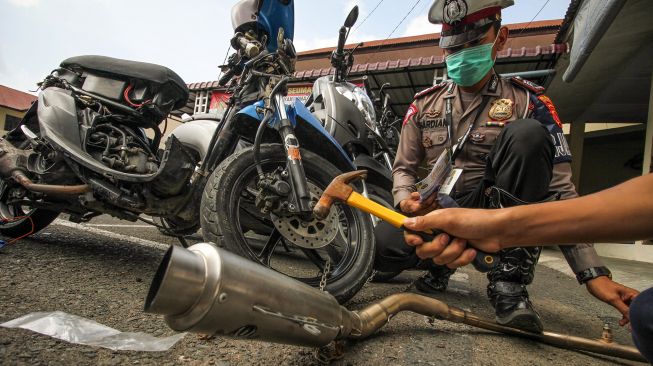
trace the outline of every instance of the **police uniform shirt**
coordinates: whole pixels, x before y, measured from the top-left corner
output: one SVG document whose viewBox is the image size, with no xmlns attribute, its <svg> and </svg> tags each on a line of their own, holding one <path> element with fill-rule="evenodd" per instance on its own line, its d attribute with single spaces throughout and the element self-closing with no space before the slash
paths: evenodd
<svg viewBox="0 0 653 366">
<path fill-rule="evenodd" d="M 473 123 L 469 137 L 455 163 L 455 167 L 463 169 L 463 173 L 456 186 L 456 191 L 461 192 L 471 191 L 480 183 L 485 171 L 486 159 L 503 126 L 517 119 L 534 118 L 547 127 L 553 139 L 556 153 L 550 191 L 560 192 L 563 199 L 578 197 L 571 179 L 571 154 L 562 130 L 562 124 L 550 99 L 543 94 L 543 88 L 520 78 L 504 79 L 494 75 L 488 83 L 464 109 L 461 99 L 461 89 L 451 82 L 445 82 L 417 94 L 404 119 L 399 146 L 393 168 L 393 193 L 395 207 L 415 190 L 419 166 L 424 162 L 430 169 L 443 151 L 449 144 L 445 113 L 446 100 L 451 98 L 453 107 L 453 126 L 455 141 L 461 138 Z M 578 245 L 561 247 L 573 271 L 577 273 L 588 268 L 604 266 L 591 244 Z M 483 110 L 479 111 L 485 95 L 488 101 Z"/>
</svg>

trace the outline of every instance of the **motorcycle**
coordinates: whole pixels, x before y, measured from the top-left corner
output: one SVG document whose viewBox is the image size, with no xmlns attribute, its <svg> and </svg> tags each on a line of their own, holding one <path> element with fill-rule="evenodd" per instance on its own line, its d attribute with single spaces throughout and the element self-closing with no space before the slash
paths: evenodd
<svg viewBox="0 0 653 366">
<path fill-rule="evenodd" d="M 383 91 L 391 85 L 388 83 L 384 83 L 379 90 L 379 97 L 374 99 L 374 103 L 380 117 L 376 125 L 377 136 L 382 137 L 376 140 L 374 155 L 375 158 L 381 161 L 391 170 L 396 155 L 400 137 L 400 130 L 396 127 L 401 125 L 402 119 L 397 117 L 391 109 L 389 104 L 391 97 L 389 93 Z"/>
<path fill-rule="evenodd" d="M 348 15 L 347 20 L 340 30 L 338 44 L 331 57 L 331 63 L 335 70 L 334 75 L 325 76 L 317 79 L 313 87 L 312 93 L 307 103 L 308 108 L 322 123 L 324 127 L 340 144 L 350 155 L 358 170 L 368 170 L 368 178 L 362 182 L 363 188 L 363 195 L 392 208 L 392 178 L 391 173 L 393 156 L 388 155 L 389 149 L 380 133 L 376 118 L 376 113 L 374 105 L 371 99 L 364 89 L 346 80 L 354 63 L 354 53 L 360 44 L 350 50 L 345 50 L 345 44 L 351 29 L 358 17 L 358 6 L 355 6 Z M 378 218 L 372 217 L 375 226 L 378 222 Z"/>
<path fill-rule="evenodd" d="M 41 94 L 17 127 L 0 140 L 0 218 L 3 222 L 0 233 L 15 238 L 33 234 L 48 226 L 62 213 L 67 213 L 73 222 L 85 222 L 103 213 L 131 221 L 141 220 L 155 224 L 139 215 L 145 214 L 169 219 L 185 230 L 196 230 L 199 218 L 192 204 L 195 189 L 202 184 L 194 170 L 201 157 L 201 146 L 174 137 L 166 140 L 165 149 L 159 152 L 159 145 L 163 134 L 158 125 L 173 110 L 185 105 L 189 92 L 183 80 L 170 69 L 157 65 L 98 56 L 80 56 L 67 59 L 40 84 Z M 154 132 L 151 139 L 144 133 L 148 129 Z"/>
<path fill-rule="evenodd" d="M 345 205 L 338 205 L 325 220 L 317 220 L 313 215 L 313 208 L 324 190 L 334 177 L 343 172 L 355 170 L 356 166 L 339 142 L 322 125 L 302 102 L 296 100 L 287 105 L 284 99 L 288 82 L 294 73 L 296 55 L 292 41 L 294 28 L 293 0 L 243 0 L 233 7 L 232 18 L 235 34 L 231 43 L 237 51 L 230 58 L 219 83 L 236 86 L 225 120 L 220 126 L 218 143 L 213 145 L 207 161 L 221 161 L 209 178 L 202 198 L 200 220 L 204 239 L 230 251 L 332 294 L 342 303 L 358 292 L 370 276 L 374 254 L 373 227 L 370 216 Z M 230 130 L 233 136 L 232 143 L 245 142 L 246 146 L 227 157 L 217 151 Z M 347 24 L 355 21 L 353 14 Z"/>
</svg>

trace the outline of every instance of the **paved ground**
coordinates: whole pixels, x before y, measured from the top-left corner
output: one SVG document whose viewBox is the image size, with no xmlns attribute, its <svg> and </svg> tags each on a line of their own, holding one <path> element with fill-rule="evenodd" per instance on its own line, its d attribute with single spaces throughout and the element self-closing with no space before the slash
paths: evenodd
<svg viewBox="0 0 653 366">
<path fill-rule="evenodd" d="M 149 284 L 167 245 L 174 244 L 177 240 L 161 235 L 156 228 L 100 217 L 83 228 L 60 220 L 39 234 L 0 251 L 0 323 L 37 311 L 63 311 L 88 318 L 122 331 L 145 332 L 158 336 L 173 335 L 159 317 L 142 313 L 142 307 Z M 424 317 L 412 314 L 402 314 L 367 341 L 347 345 L 345 359 L 335 364 L 348 365 L 440 365 L 586 365 L 637 364 L 593 355 L 563 350 L 525 340 L 511 338 L 461 325 L 438 322 L 430 326 Z M 312 349 L 222 339 L 202 340 L 195 335 L 188 335 L 170 351 L 156 353 L 134 352 L 116 352 L 104 349 L 70 344 L 24 330 L 0 328 L 0 365 L 74 364 L 81 365 L 158 364 L 202 365 L 220 364 L 231 365 L 268 364 L 290 365 L 315 363 Z M 616 325 L 619 316 L 612 308 L 595 300 L 566 273 L 566 265 L 558 253 L 547 250 L 538 269 L 536 280 L 530 290 L 536 307 L 541 314 L 547 330 L 594 338 L 599 337 L 604 320 Z M 485 297 L 485 278 L 472 270 L 464 269 L 456 274 L 448 291 L 439 298 L 443 301 L 486 317 L 493 316 Z M 418 276 L 419 272 L 410 272 L 401 275 L 389 284 L 368 284 L 347 306 L 353 309 L 361 308 L 370 302 L 404 289 Z M 616 279 L 640 289 L 653 282 L 653 266 L 629 262 L 611 261 Z M 618 342 L 632 344 L 627 329 L 615 327 L 615 337 Z"/>
</svg>

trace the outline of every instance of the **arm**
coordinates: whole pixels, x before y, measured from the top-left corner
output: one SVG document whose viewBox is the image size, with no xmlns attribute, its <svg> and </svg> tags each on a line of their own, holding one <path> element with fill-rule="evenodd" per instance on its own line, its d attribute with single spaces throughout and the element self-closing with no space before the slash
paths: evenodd
<svg viewBox="0 0 653 366">
<path fill-rule="evenodd" d="M 453 236 L 464 239 L 472 246 L 487 252 L 496 252 L 502 249 L 521 246 L 536 246 L 574 243 L 580 241 L 616 241 L 646 239 L 653 237 L 653 173 L 632 180 L 607 190 L 587 196 L 569 200 L 530 205 L 519 206 L 496 210 L 466 209 L 443 209 L 435 211 L 426 216 L 407 219 L 405 226 L 416 231 L 428 228 L 443 230 Z"/>
<path fill-rule="evenodd" d="M 653 237 L 653 175 L 642 176 L 615 187 L 589 196 L 560 202 L 554 202 L 541 206 L 522 206 L 523 210 L 498 213 L 498 219 L 502 226 L 511 221 L 511 227 L 521 227 L 520 234 L 505 229 L 499 242 L 502 248 L 520 245 L 533 245 L 532 242 L 559 244 L 573 243 L 579 241 L 614 241 L 643 239 Z"/>
<path fill-rule="evenodd" d="M 604 263 L 597 253 L 592 244 L 584 244 L 566 245 L 560 246 L 560 249 L 572 270 L 576 274 L 587 269 L 595 267 L 603 267 Z M 550 185 L 550 191 L 560 193 L 563 200 L 570 199 L 578 197 L 575 187 L 571 180 L 572 174 L 570 162 L 561 162 L 554 165 L 552 181 Z M 566 141 L 562 144 L 558 143 L 560 145 L 566 145 Z M 558 138 L 564 139 L 563 136 Z"/>
</svg>

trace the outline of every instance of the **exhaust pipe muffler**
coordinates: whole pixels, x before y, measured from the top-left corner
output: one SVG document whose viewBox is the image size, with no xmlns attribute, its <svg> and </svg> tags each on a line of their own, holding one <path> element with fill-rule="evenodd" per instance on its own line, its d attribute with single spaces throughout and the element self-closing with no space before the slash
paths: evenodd
<svg viewBox="0 0 653 366">
<path fill-rule="evenodd" d="M 174 330 L 229 336 L 237 338 L 250 338 L 270 342 L 315 347 L 327 345 L 343 333 L 349 334 L 354 318 L 348 310 L 338 304 L 337 300 L 326 292 L 322 292 L 279 273 L 209 244 L 197 244 L 189 249 L 173 246 L 168 250 L 156 274 L 146 300 L 145 312 L 165 315 L 165 321 Z"/>
<path fill-rule="evenodd" d="M 633 360 L 647 362 L 635 348 L 613 343 L 609 340 L 595 340 L 549 332 L 533 333 L 500 325 L 492 321 L 486 320 L 432 298 L 410 293 L 395 294 L 376 302 L 361 310 L 352 312 L 340 305 L 333 296 L 253 262 L 209 244 L 198 244 L 186 249 L 174 246 L 167 251 L 150 288 L 145 305 L 146 312 L 164 315 L 167 323 L 173 330 L 259 340 L 269 342 L 312 347 L 324 347 L 337 340 L 366 338 L 388 323 L 393 316 L 402 311 L 410 311 L 433 318 L 465 324 L 488 330 L 530 339 L 562 348 L 580 350 Z"/>
</svg>

